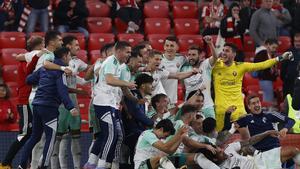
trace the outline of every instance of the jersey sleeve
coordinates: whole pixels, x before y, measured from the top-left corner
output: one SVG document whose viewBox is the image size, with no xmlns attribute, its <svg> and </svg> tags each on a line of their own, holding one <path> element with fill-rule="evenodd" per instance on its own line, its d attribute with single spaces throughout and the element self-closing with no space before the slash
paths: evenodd
<svg viewBox="0 0 300 169">
<path fill-rule="evenodd" d="M 240 152 L 241 146 L 240 142 L 234 142 L 230 144 L 225 148 L 225 151 L 224 149 L 225 154 L 229 155 L 230 154 L 236 154 L 239 150 Z"/>
<path fill-rule="evenodd" d="M 159 140 L 153 132 L 147 132 L 146 134 L 145 132 L 144 139 L 144 140 L 150 144 L 151 145 L 152 145 L 156 142 L 159 141 Z"/>
<path fill-rule="evenodd" d="M 246 62 L 241 64 L 243 64 L 242 67 L 243 72 L 248 72 L 257 71 L 269 68 L 276 64 L 277 63 L 276 59 L 270 59 L 262 62 L 254 63 L 250 63 Z"/>
<path fill-rule="evenodd" d="M 53 62 L 55 58 L 55 57 L 53 53 L 46 53 L 45 55 L 44 53 L 45 59 L 45 61 L 49 61 Z"/>
<path fill-rule="evenodd" d="M 86 70 L 88 66 L 89 65 L 85 63 L 85 62 L 80 59 L 78 59 L 79 68 L 78 71 L 80 72 Z"/>
<path fill-rule="evenodd" d="M 267 116 L 271 121 L 275 123 L 276 122 L 283 122 L 284 124 L 284 128 L 290 129 L 291 128 L 292 128 L 295 123 L 295 121 L 287 116 L 284 115 L 280 113 L 276 112 L 271 112 L 273 113 L 268 113 Z"/>
<path fill-rule="evenodd" d="M 248 125 L 249 117 L 250 116 L 244 116 L 246 117 L 242 117 L 236 121 L 239 126 L 242 127 L 246 127 Z"/>
<path fill-rule="evenodd" d="M 168 79 L 168 77 L 170 73 L 169 71 L 165 70 L 162 70 L 158 71 L 158 73 L 160 77 L 160 79 Z"/>
<path fill-rule="evenodd" d="M 102 70 L 104 75 L 111 74 L 115 74 L 115 73 L 117 69 L 117 64 L 116 64 L 113 62 L 105 62 L 107 63 L 102 65 L 103 67 L 103 69 Z"/>
</svg>

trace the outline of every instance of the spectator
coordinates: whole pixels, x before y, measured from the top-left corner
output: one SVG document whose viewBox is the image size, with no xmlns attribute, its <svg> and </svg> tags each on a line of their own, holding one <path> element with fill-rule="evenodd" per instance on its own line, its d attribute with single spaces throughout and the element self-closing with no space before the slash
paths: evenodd
<svg viewBox="0 0 300 169">
<path fill-rule="evenodd" d="M 116 10 L 117 17 L 118 17 L 124 22 L 128 24 L 128 27 L 126 33 L 133 33 L 137 32 L 140 28 L 139 24 L 140 25 L 142 17 L 142 13 L 137 4 L 138 0 L 117 0 L 117 12 Z"/>
<path fill-rule="evenodd" d="M 252 7 L 251 0 L 242 0 L 241 5 L 240 15 L 240 19 L 241 23 L 246 30 L 246 33 L 249 33 L 249 29 L 251 18 L 256 9 Z"/>
<path fill-rule="evenodd" d="M 294 87 L 294 83 L 299 74 L 297 73 L 300 71 L 298 66 L 300 61 L 300 32 L 293 35 L 293 46 L 290 50 L 289 48 L 289 51 L 293 52 L 294 60 L 288 60 L 283 62 L 281 66 L 281 73 L 280 73 L 282 81 L 283 81 L 283 93 L 284 97 L 288 94 L 293 94 Z"/>
<path fill-rule="evenodd" d="M 88 10 L 86 6 L 85 0 L 61 0 L 54 14 L 56 20 L 58 25 L 58 28 L 57 28 L 60 33 L 68 32 L 71 30 L 75 30 L 80 32 L 84 34 L 85 38 L 88 38 L 89 34 L 89 33 L 86 29 L 86 18 L 87 18 L 89 14 Z"/>
<path fill-rule="evenodd" d="M 238 3 L 234 2 L 235 3 L 232 3 L 229 9 L 227 16 L 223 19 L 222 19 L 220 27 L 220 32 L 222 37 L 225 38 L 225 42 L 232 43 L 234 43 L 238 48 L 237 58 L 239 58 L 238 62 L 239 61 L 243 61 L 243 35 L 246 29 L 242 23 L 241 19 L 240 18 L 240 7 Z"/>
<path fill-rule="evenodd" d="M 279 31 L 279 35 L 282 36 L 288 36 L 290 35 L 288 25 L 292 20 L 291 16 L 288 10 L 282 6 L 284 5 L 279 1 L 281 0 L 274 0 L 274 3 L 272 9 L 275 14 L 275 15 L 280 23 Z"/>
<path fill-rule="evenodd" d="M 273 86 L 273 82 L 276 81 L 277 78 L 279 74 L 278 70 L 276 66 L 274 66 L 267 69 L 261 70 L 257 72 L 257 76 L 259 80 L 259 85 L 263 92 L 263 101 L 269 102 L 273 102 L 274 98 Z M 277 40 L 275 39 L 267 39 L 264 44 L 264 46 L 262 46 L 256 49 L 256 53 L 254 58 L 254 62 L 260 62 L 265 61 L 269 59 L 275 58 L 277 53 L 277 49 L 279 45 Z"/>
<path fill-rule="evenodd" d="M 297 2 L 293 5 L 292 12 L 290 12 L 292 17 L 292 29 L 293 33 L 300 32 L 300 16 L 299 18 L 300 14 L 300 1 L 298 0 L 295 1 Z"/>
<path fill-rule="evenodd" d="M 219 30 L 220 25 L 220 21 L 222 20 L 226 13 L 226 8 L 220 0 L 211 0 L 213 1 L 203 7 L 202 16 L 201 16 L 203 20 L 204 26 L 204 30 L 202 34 L 205 36 L 206 35 L 217 35 Z"/>
<path fill-rule="evenodd" d="M 3 31 L 16 31 L 17 29 L 17 25 L 18 25 L 21 14 L 23 7 L 22 1 L 18 0 L 0 0 L 0 32 Z"/>
<path fill-rule="evenodd" d="M 263 2 L 260 9 L 256 11 L 253 15 L 251 19 L 250 26 L 250 34 L 251 36 L 254 40 L 257 46 L 262 46 L 267 39 L 276 39 L 278 38 L 278 34 L 279 22 L 275 14 L 272 10 L 273 0 L 263 0 Z"/>
<path fill-rule="evenodd" d="M 243 117 L 236 121 L 237 126 L 242 127 L 247 127 L 251 136 L 255 135 L 260 134 L 269 130 L 274 130 L 274 124 L 272 123 L 282 122 L 284 123 L 284 127 L 279 132 L 281 137 L 285 137 L 289 129 L 294 125 L 295 121 L 292 119 L 279 113 L 275 112 L 271 113 L 272 112 L 264 112 L 261 108 L 261 103 L 259 98 L 257 94 L 252 94 L 247 97 L 246 101 L 249 111 L 250 114 L 244 117 Z M 252 146 L 261 151 L 265 151 L 270 150 L 277 147 L 280 147 L 280 143 L 278 138 L 269 136 Z"/>
<path fill-rule="evenodd" d="M 8 88 L 6 84 L 0 84 L 0 108 L 1 112 L 0 117 L 1 126 L 0 129 L 3 130 L 8 130 L 9 128 L 8 126 L 16 121 L 16 116 L 15 112 L 12 111 L 12 106 L 9 100 L 8 101 L 9 96 L 9 92 Z M 2 168 L 2 165 L 1 166 Z"/>
<path fill-rule="evenodd" d="M 27 33 L 28 34 L 35 31 L 35 27 L 37 23 L 37 20 L 39 20 L 40 28 L 41 32 L 46 32 L 48 31 L 49 23 L 49 14 L 48 7 L 50 3 L 50 1 L 48 0 L 27 0 L 28 4 L 31 8 L 31 11 L 28 17 L 26 34 Z"/>
</svg>

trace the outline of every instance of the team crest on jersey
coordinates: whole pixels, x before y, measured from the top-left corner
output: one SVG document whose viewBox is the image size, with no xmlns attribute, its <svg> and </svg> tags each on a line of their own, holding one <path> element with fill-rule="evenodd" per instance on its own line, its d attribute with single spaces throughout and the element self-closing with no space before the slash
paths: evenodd
<svg viewBox="0 0 300 169">
<path fill-rule="evenodd" d="M 180 63 L 178 63 L 176 65 L 178 69 L 180 67 Z"/>
<path fill-rule="evenodd" d="M 234 75 L 232 76 L 237 76 L 237 72 L 235 71 L 234 70 L 232 74 Z"/>
<path fill-rule="evenodd" d="M 263 117 L 262 120 L 265 124 L 267 120 L 266 117 Z"/>
</svg>

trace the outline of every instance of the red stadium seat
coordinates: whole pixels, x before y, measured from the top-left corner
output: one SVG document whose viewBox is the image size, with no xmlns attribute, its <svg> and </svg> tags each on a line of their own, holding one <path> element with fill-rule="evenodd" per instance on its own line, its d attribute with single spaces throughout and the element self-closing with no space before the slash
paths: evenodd
<svg viewBox="0 0 300 169">
<path fill-rule="evenodd" d="M 79 50 L 77 53 L 77 57 L 86 63 L 88 63 L 88 59 L 87 52 L 86 50 Z"/>
<path fill-rule="evenodd" d="M 245 58 L 245 60 L 243 61 L 248 62 L 253 62 L 254 60 L 255 52 L 254 51 L 252 52 L 244 52 Z"/>
<path fill-rule="evenodd" d="M 185 96 L 184 98 L 185 95 L 185 92 L 184 85 L 180 83 L 178 83 L 177 94 L 178 92 L 178 101 L 184 101 L 185 100 Z"/>
<path fill-rule="evenodd" d="M 117 35 L 118 41 L 125 41 L 130 43 L 132 47 L 137 45 L 139 43 L 143 41 L 144 41 L 144 36 L 141 34 L 119 34 Z"/>
<path fill-rule="evenodd" d="M 125 33 L 127 29 L 128 26 L 127 23 L 123 22 L 120 18 L 116 17 L 114 20 L 114 23 L 118 33 Z"/>
<path fill-rule="evenodd" d="M 196 2 L 180 1 L 176 1 L 174 2 L 173 3 L 173 15 L 174 19 L 179 18 L 193 18 L 197 19 L 198 15 L 198 7 Z"/>
<path fill-rule="evenodd" d="M 86 43 L 84 35 L 81 33 L 77 33 L 70 32 L 66 33 L 62 33 L 62 37 L 64 37 L 70 35 L 75 36 L 77 39 L 79 43 L 80 48 L 84 50 L 85 48 L 86 50 Z"/>
<path fill-rule="evenodd" d="M 169 3 L 166 1 L 149 1 L 151 2 L 146 2 L 144 5 L 144 17 L 149 18 L 168 18 L 169 16 Z"/>
<path fill-rule="evenodd" d="M 145 21 L 145 33 L 146 35 L 151 34 L 169 34 L 171 30 L 170 20 L 167 18 L 146 18 Z"/>
<path fill-rule="evenodd" d="M 17 65 L 3 65 L 2 69 L 2 73 L 3 79 L 6 83 L 9 82 L 17 82 L 18 73 L 17 70 Z"/>
<path fill-rule="evenodd" d="M 112 34 L 96 33 L 91 33 L 89 37 L 89 41 L 88 46 L 89 51 L 94 50 L 100 50 L 103 45 L 109 43 L 114 43 L 115 41 L 115 36 Z"/>
<path fill-rule="evenodd" d="M 89 16 L 92 17 L 109 17 L 110 15 L 110 7 L 106 4 L 100 1 L 87 1 L 87 7 L 89 12 Z"/>
<path fill-rule="evenodd" d="M 112 22 L 111 18 L 105 17 L 88 17 L 87 20 L 88 29 L 90 33 L 111 33 L 112 31 Z"/>
<path fill-rule="evenodd" d="M 185 34 L 199 34 L 200 28 L 199 24 L 199 20 L 197 19 L 175 19 L 174 21 L 174 25 L 175 33 L 176 35 Z"/>
<path fill-rule="evenodd" d="M 94 50 L 90 51 L 90 60 L 91 64 L 94 64 L 95 63 L 97 59 L 101 57 L 100 52 L 100 50 Z"/>
<path fill-rule="evenodd" d="M 17 82 L 6 82 L 6 84 L 9 90 L 9 97 L 13 98 L 18 96 L 18 86 Z"/>
<path fill-rule="evenodd" d="M 82 121 L 81 120 L 82 124 L 81 127 L 81 131 L 87 132 L 89 131 L 89 127 L 88 123 L 89 117 L 88 117 L 89 112 L 90 98 L 78 98 L 78 104 L 79 108 Z"/>
<path fill-rule="evenodd" d="M 180 47 L 179 50 L 180 52 L 184 52 L 187 51 L 190 46 L 194 45 L 202 48 L 204 44 L 203 45 L 203 40 L 201 35 L 178 35 L 180 36 L 176 36 L 178 37 L 179 47 Z"/>
<path fill-rule="evenodd" d="M 247 52 L 255 52 L 255 43 L 252 37 L 248 36 L 244 36 L 244 51 Z"/>
<path fill-rule="evenodd" d="M 287 36 L 280 36 L 278 41 L 279 43 L 278 51 L 279 53 L 283 53 L 287 51 L 291 46 L 292 45 L 291 42 L 291 38 Z"/>
<path fill-rule="evenodd" d="M 86 94 L 82 95 L 84 94 L 77 94 L 77 97 L 80 98 L 91 98 L 91 85 L 89 82 L 88 84 L 82 85 L 77 85 L 77 89 L 80 90 L 82 90 L 88 92 L 87 96 Z"/>
<path fill-rule="evenodd" d="M 27 51 L 25 49 L 13 48 L 6 48 L 1 50 L 2 55 L 1 56 L 1 63 L 4 65 L 14 65 L 18 64 L 18 61 L 15 59 L 18 54 L 26 53 Z"/>
<path fill-rule="evenodd" d="M 163 45 L 164 46 L 165 39 L 169 36 L 171 35 L 167 34 L 151 34 L 149 35 L 148 35 L 147 39 L 148 39 L 153 49 L 160 50 L 158 51 L 163 51 L 164 49 Z"/>
<path fill-rule="evenodd" d="M 246 93 L 253 92 L 258 93 L 260 91 L 259 80 L 255 78 L 252 77 L 250 73 L 246 73 L 244 76 L 243 81 L 243 88 Z"/>
<path fill-rule="evenodd" d="M 26 38 L 24 33 L 18 32 L 1 32 L 0 35 L 0 49 L 7 48 L 25 48 L 26 44 Z"/>
</svg>

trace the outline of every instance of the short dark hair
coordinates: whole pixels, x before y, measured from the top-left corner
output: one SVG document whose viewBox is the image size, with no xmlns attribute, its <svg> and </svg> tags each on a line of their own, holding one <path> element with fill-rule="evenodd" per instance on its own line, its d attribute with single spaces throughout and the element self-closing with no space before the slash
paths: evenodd
<svg viewBox="0 0 300 169">
<path fill-rule="evenodd" d="M 128 64 L 129 62 L 132 58 L 136 58 L 141 57 L 139 53 L 135 51 L 132 51 L 130 56 L 129 57 L 127 61 Z"/>
<path fill-rule="evenodd" d="M 27 42 L 27 50 L 30 51 L 34 50 L 34 48 L 43 43 L 44 39 L 43 37 L 39 36 L 32 36 Z"/>
<path fill-rule="evenodd" d="M 204 119 L 202 123 L 203 128 L 203 132 L 206 133 L 211 133 L 216 127 L 216 120 L 214 118 L 208 117 Z"/>
<path fill-rule="evenodd" d="M 77 39 L 76 37 L 72 35 L 67 35 L 69 36 L 65 36 L 62 40 L 63 42 L 63 46 L 65 46 L 69 44 L 70 45 L 74 40 L 78 40 Z"/>
<path fill-rule="evenodd" d="M 168 97 L 168 96 L 162 93 L 158 94 L 157 94 L 151 98 L 151 103 L 152 107 L 156 110 L 157 106 L 156 108 L 156 103 L 157 103 L 162 99 L 160 98 L 164 98 Z"/>
<path fill-rule="evenodd" d="M 141 55 L 141 52 L 140 51 L 145 48 L 147 47 L 144 45 L 138 45 L 136 46 L 131 50 L 137 52 Z"/>
<path fill-rule="evenodd" d="M 277 39 L 269 38 L 266 40 L 265 39 L 265 44 L 271 45 L 274 44 L 280 45 L 279 44 Z"/>
<path fill-rule="evenodd" d="M 232 52 L 236 53 L 238 49 L 236 45 L 232 43 L 226 43 L 225 42 L 224 47 L 227 46 L 231 48 Z"/>
<path fill-rule="evenodd" d="M 187 97 L 187 101 L 189 99 L 198 92 L 198 96 L 202 96 L 204 99 L 204 93 L 203 95 L 202 91 L 198 90 L 200 91 L 196 90 L 194 90 L 190 92 Z"/>
<path fill-rule="evenodd" d="M 101 49 L 100 50 L 100 54 L 104 52 L 106 53 L 107 51 L 108 50 L 114 47 L 114 43 L 108 43 L 104 45 L 103 45 Z"/>
<path fill-rule="evenodd" d="M 161 55 L 163 54 L 159 51 L 155 50 L 151 50 L 149 53 L 149 57 L 153 58 L 155 55 Z"/>
<path fill-rule="evenodd" d="M 137 86 L 137 90 L 138 89 L 144 84 L 149 83 L 153 83 L 154 80 L 152 76 L 151 76 L 147 74 L 144 73 L 140 74 L 136 77 L 135 82 Z"/>
<path fill-rule="evenodd" d="M 192 45 L 187 49 L 190 50 L 197 50 L 199 55 L 201 52 L 205 52 L 205 50 L 196 45 Z"/>
<path fill-rule="evenodd" d="M 71 51 L 67 48 L 65 47 L 61 47 L 57 49 L 54 51 L 55 58 L 56 57 L 57 58 L 61 58 L 65 55 L 69 53 Z"/>
<path fill-rule="evenodd" d="M 131 46 L 128 42 L 124 41 L 119 41 L 117 42 L 116 42 L 115 46 L 115 50 L 122 50 L 126 48 L 127 47 L 131 47 Z"/>
<path fill-rule="evenodd" d="M 58 37 L 56 36 L 60 36 L 62 34 L 60 32 L 53 30 L 46 32 L 45 37 L 45 46 L 47 47 L 49 44 L 49 42 L 54 40 Z"/>
<path fill-rule="evenodd" d="M 186 114 L 194 112 L 197 112 L 197 108 L 195 106 L 188 104 L 184 104 L 181 109 L 182 114 L 180 115 L 183 116 Z"/>
<path fill-rule="evenodd" d="M 156 124 L 155 129 L 158 129 L 163 128 L 163 132 L 170 132 L 170 135 L 174 135 L 175 133 L 175 129 L 173 123 L 172 124 L 171 120 L 167 119 L 164 119 L 160 121 Z"/>
<path fill-rule="evenodd" d="M 178 45 L 178 38 L 177 37 L 172 35 L 173 36 L 170 36 L 166 37 L 165 42 L 168 40 L 169 41 L 176 42 Z"/>
<path fill-rule="evenodd" d="M 249 105 L 251 99 L 252 100 L 254 98 L 259 98 L 259 95 L 256 93 L 252 93 L 250 94 L 246 97 L 246 101 L 245 99 L 247 105 Z"/>
</svg>

